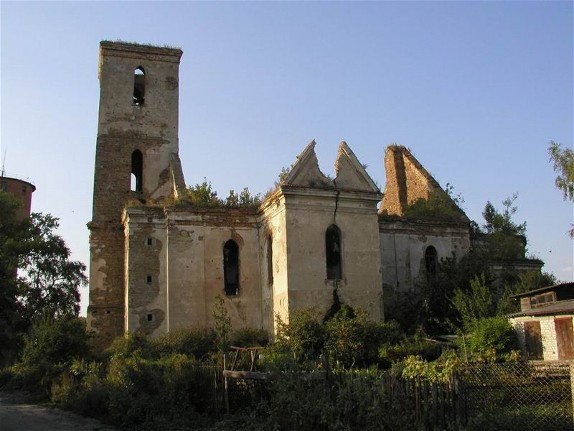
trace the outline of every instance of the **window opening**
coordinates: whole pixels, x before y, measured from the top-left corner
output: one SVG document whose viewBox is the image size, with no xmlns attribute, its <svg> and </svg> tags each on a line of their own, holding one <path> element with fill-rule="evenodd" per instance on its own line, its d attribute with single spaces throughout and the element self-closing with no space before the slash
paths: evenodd
<svg viewBox="0 0 574 431">
<path fill-rule="evenodd" d="M 3 182 L 0 182 L 0 190 L 2 191 L 6 191 L 7 189 L 7 183 L 5 181 L 1 181 Z"/>
<path fill-rule="evenodd" d="M 273 284 L 273 254 L 272 241 L 272 237 L 268 235 L 267 242 L 267 268 L 268 284 Z"/>
<path fill-rule="evenodd" d="M 425 255 L 425 265 L 427 273 L 427 274 L 431 275 L 435 275 L 437 272 L 437 253 L 436 249 L 432 246 L 430 246 L 426 248 Z"/>
<path fill-rule="evenodd" d="M 224 272 L 225 294 L 232 296 L 237 295 L 239 291 L 239 249 L 237 244 L 232 240 L 230 240 L 225 243 L 223 251 L 224 267 Z"/>
<path fill-rule="evenodd" d="M 147 238 L 147 245 L 150 246 L 152 245 L 152 238 Z"/>
<path fill-rule="evenodd" d="M 144 105 L 145 97 L 145 72 L 142 66 L 140 66 L 134 70 L 134 77 L 133 100 L 133 104 L 136 106 L 140 106 Z"/>
<path fill-rule="evenodd" d="M 148 322 L 152 322 L 153 320 L 153 314 L 149 313 L 147 315 L 147 320 Z"/>
<path fill-rule="evenodd" d="M 147 275 L 147 279 L 146 277 L 147 284 L 151 284 L 152 280 L 152 276 L 151 275 Z"/>
<path fill-rule="evenodd" d="M 143 164 L 143 157 L 141 151 L 136 150 L 132 153 L 131 160 L 131 191 L 142 192 L 142 186 Z"/>
<path fill-rule="evenodd" d="M 338 280 L 342 279 L 341 256 L 341 230 L 335 225 L 331 225 L 326 231 L 325 237 L 326 253 L 327 279 L 332 280 Z"/>
</svg>

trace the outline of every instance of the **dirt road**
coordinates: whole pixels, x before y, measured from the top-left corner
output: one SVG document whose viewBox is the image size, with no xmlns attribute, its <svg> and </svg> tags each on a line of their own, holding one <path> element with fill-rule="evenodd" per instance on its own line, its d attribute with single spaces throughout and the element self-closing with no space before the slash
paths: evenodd
<svg viewBox="0 0 574 431">
<path fill-rule="evenodd" d="M 24 403 L 16 394 L 0 392 L 0 431 L 113 431 L 114 428 L 103 424 L 95 419 L 87 418 L 69 412 L 42 406 Z"/>
</svg>

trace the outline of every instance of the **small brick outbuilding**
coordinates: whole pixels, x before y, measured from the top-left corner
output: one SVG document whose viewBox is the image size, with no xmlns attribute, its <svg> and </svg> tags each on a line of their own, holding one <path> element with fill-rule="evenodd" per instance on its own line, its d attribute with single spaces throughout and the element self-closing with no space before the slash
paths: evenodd
<svg viewBox="0 0 574 431">
<path fill-rule="evenodd" d="M 573 327 L 574 309 L 574 282 L 568 282 L 533 290 L 513 297 L 520 300 L 521 311 L 509 316 L 510 321 L 517 331 L 521 347 L 527 358 L 534 360 L 569 360 L 574 359 L 574 331 Z"/>
</svg>

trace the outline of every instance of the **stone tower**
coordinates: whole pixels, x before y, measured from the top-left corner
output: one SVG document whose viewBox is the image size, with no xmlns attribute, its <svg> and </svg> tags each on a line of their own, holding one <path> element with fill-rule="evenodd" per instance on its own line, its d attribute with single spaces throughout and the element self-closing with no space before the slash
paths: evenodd
<svg viewBox="0 0 574 431">
<path fill-rule="evenodd" d="M 178 96 L 179 66 L 182 50 L 127 43 L 102 41 L 100 45 L 99 73 L 100 91 L 98 130 L 96 150 L 92 220 L 89 224 L 90 234 L 90 294 L 88 312 L 88 327 L 97 334 L 97 344 L 101 347 L 108 345 L 111 340 L 124 332 L 125 282 L 124 242 L 125 238 L 122 220 L 124 208 L 129 202 L 151 203 L 170 197 L 176 197 L 186 187 L 178 154 Z"/>
</svg>

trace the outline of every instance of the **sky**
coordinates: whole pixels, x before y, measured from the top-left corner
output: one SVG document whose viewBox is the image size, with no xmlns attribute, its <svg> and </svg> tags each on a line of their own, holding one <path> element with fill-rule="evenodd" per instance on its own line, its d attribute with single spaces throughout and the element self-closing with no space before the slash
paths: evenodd
<svg viewBox="0 0 574 431">
<path fill-rule="evenodd" d="M 564 201 L 554 184 L 555 174 L 546 152 L 551 139 L 573 148 L 574 5 L 573 1 L 409 2 L 20 2 L 0 1 L 0 152 L 7 175 L 26 179 L 37 186 L 31 209 L 61 218 L 59 232 L 72 251 L 72 258 L 89 264 L 89 235 L 86 224 L 91 218 L 95 150 L 99 96 L 98 53 L 100 40 L 118 40 L 180 47 L 184 52 L 180 67 L 179 152 L 188 186 L 207 179 L 223 199 L 231 189 L 264 194 L 313 138 L 321 170 L 331 176 L 339 142 L 345 140 L 382 190 L 385 184 L 384 151 L 392 143 L 406 146 L 444 188 L 448 182 L 464 199 L 463 208 L 471 219 L 483 224 L 482 212 L 488 200 L 501 210 L 503 200 L 517 192 L 515 222 L 527 222 L 528 253 L 546 262 L 543 270 L 554 274 L 560 281 L 573 281 L 574 242 L 567 234 L 574 217 L 572 203 Z M 83 315 L 87 304 L 88 288 L 81 291 Z"/>
</svg>

